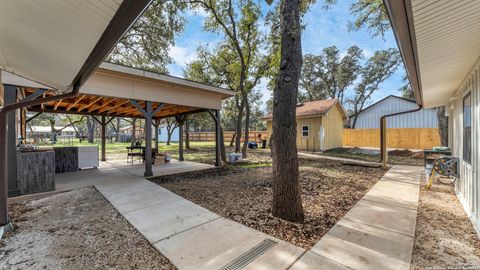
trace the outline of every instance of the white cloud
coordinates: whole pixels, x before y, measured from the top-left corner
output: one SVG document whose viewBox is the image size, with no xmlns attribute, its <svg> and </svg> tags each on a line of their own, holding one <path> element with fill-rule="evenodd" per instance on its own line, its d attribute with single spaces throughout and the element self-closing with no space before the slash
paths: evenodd
<svg viewBox="0 0 480 270">
<path fill-rule="evenodd" d="M 205 9 L 200 7 L 195 7 L 187 10 L 186 13 L 189 16 L 199 16 L 205 18 L 207 18 L 209 15 Z"/>
<path fill-rule="evenodd" d="M 169 52 L 170 57 L 172 57 L 172 58 L 176 64 L 182 67 L 186 67 L 186 64 L 196 59 L 196 51 L 194 47 L 189 47 L 171 46 Z"/>
</svg>

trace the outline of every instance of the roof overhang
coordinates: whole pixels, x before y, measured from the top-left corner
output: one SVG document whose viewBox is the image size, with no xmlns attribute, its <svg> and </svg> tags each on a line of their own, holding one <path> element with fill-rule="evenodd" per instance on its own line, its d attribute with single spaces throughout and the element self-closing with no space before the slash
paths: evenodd
<svg viewBox="0 0 480 270">
<path fill-rule="evenodd" d="M 0 68 L 9 72 L 62 92 L 66 92 L 83 84 L 108 54 L 117 42 L 143 12 L 151 0 L 124 0 L 88 1 L 60 1 L 48 0 L 42 1 L 28 0 L 24 1 L 10 0 L 0 1 Z"/>
<path fill-rule="evenodd" d="M 402 55 L 409 79 L 414 92 L 417 103 L 427 108 L 445 105 L 450 97 L 454 94 L 474 64 L 480 56 L 480 15 L 480 1 L 393 0 L 384 0 L 385 5 L 388 12 L 398 46 Z"/>
</svg>

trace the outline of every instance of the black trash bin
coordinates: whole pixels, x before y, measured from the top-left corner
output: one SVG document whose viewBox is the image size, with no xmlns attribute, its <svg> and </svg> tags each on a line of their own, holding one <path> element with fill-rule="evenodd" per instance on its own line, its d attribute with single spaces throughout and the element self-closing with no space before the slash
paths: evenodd
<svg viewBox="0 0 480 270">
<path fill-rule="evenodd" d="M 266 149 L 267 141 L 268 140 L 262 140 L 262 149 Z"/>
</svg>

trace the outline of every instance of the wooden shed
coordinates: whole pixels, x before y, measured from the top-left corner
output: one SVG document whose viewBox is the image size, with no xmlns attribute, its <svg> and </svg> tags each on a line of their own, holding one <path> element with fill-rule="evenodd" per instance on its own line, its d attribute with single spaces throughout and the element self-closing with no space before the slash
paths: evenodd
<svg viewBox="0 0 480 270">
<path fill-rule="evenodd" d="M 322 151 L 334 148 L 342 147 L 342 135 L 345 123 L 348 118 L 346 113 L 343 107 L 337 99 L 329 99 L 325 100 L 322 100 L 307 102 L 297 105 L 296 113 L 297 129 L 297 146 L 298 150 L 307 151 Z M 263 118 L 267 121 L 267 135 L 269 141 L 272 133 L 272 114 L 270 113 Z"/>
</svg>

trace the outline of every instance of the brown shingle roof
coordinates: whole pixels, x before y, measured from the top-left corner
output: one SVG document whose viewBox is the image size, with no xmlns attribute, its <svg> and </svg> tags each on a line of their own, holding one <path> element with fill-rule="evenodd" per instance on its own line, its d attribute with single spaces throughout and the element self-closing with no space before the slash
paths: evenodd
<svg viewBox="0 0 480 270">
<path fill-rule="evenodd" d="M 337 103 L 337 98 L 332 98 L 334 99 L 321 100 L 306 102 L 302 104 L 304 105 L 298 105 L 296 109 L 296 116 L 299 117 L 306 116 L 319 115 L 327 113 L 329 109 Z M 263 117 L 263 119 L 271 119 L 272 117 L 272 113 L 270 113 Z"/>
</svg>

